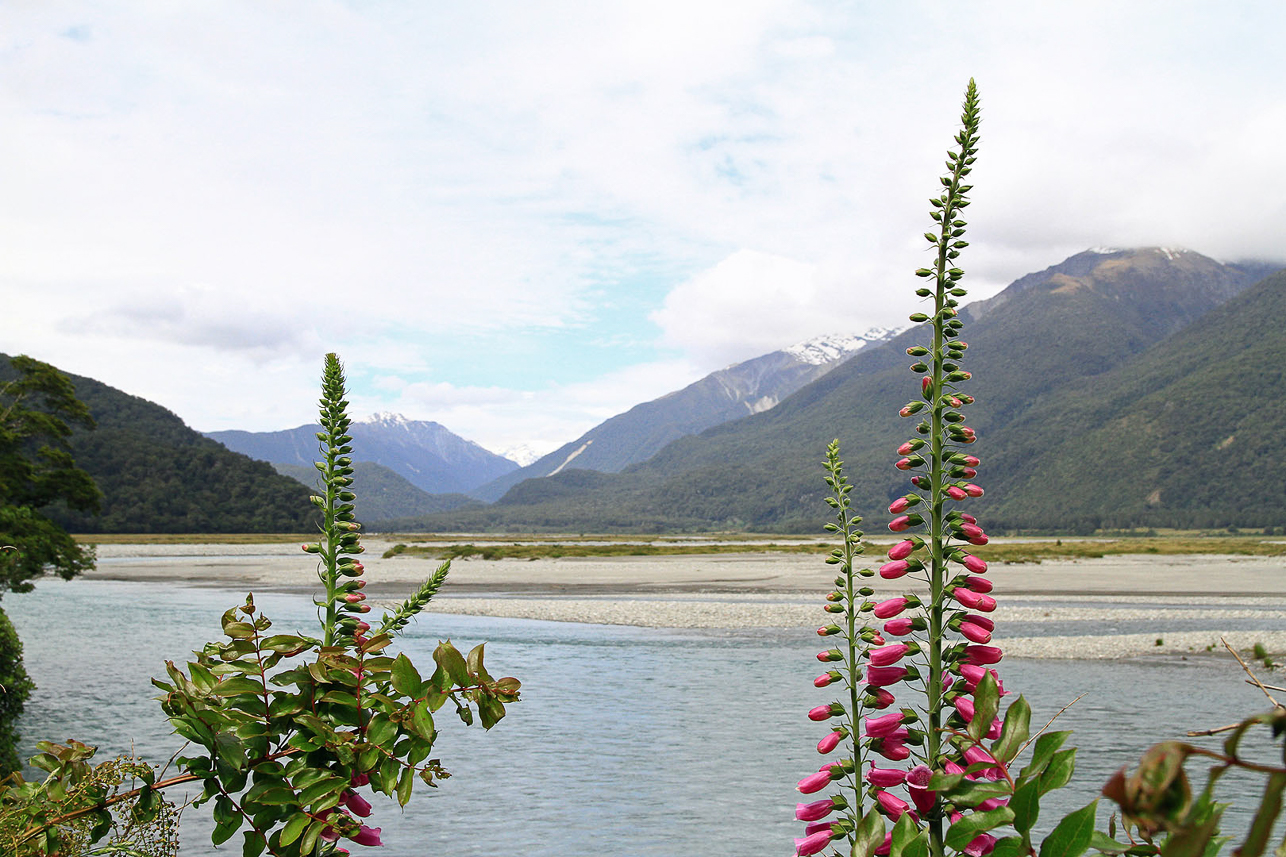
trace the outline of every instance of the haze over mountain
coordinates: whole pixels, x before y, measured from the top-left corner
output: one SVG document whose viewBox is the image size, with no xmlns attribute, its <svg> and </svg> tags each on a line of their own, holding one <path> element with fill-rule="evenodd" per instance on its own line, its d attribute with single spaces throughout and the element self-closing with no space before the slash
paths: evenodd
<svg viewBox="0 0 1286 857">
<path fill-rule="evenodd" d="M 399 474 L 418 489 L 431 494 L 448 494 L 468 491 L 518 468 L 517 464 L 455 434 L 436 422 L 411 420 L 395 414 L 377 414 L 352 423 L 351 434 L 354 439 L 355 460 L 378 463 Z M 310 466 L 318 457 L 317 423 L 271 432 L 222 431 L 206 433 L 209 437 L 240 453 L 274 464 Z"/>
<path fill-rule="evenodd" d="M 179 417 L 158 405 L 91 379 L 66 373 L 75 386 L 76 396 L 88 407 L 98 426 L 94 431 L 76 429 L 69 444 L 76 463 L 93 477 L 103 494 L 101 514 L 96 516 L 53 507 L 45 511 L 52 519 L 72 532 L 167 533 L 309 532 L 315 530 L 318 517 L 308 499 L 310 492 L 296 481 L 276 473 L 269 465 L 232 452 L 185 425 Z M 14 376 L 7 356 L 0 354 L 0 381 Z"/>
<path fill-rule="evenodd" d="M 997 503 L 995 526 L 1057 527 L 1052 510 L 1079 526 L 1198 522 L 1263 526 L 1273 517 L 1286 524 L 1286 491 L 1252 503 L 1229 497 L 1259 479 L 1246 472 L 1205 471 L 1211 484 L 1199 506 L 1177 503 L 1178 481 L 1164 469 L 1192 469 L 1190 462 L 1171 459 L 1161 442 L 1133 462 L 1119 455 L 1122 426 L 1156 425 L 1156 414 L 1143 421 L 1136 410 L 1142 391 L 1130 384 L 1137 371 L 1167 388 L 1172 401 L 1189 401 L 1182 377 L 1173 376 L 1177 354 L 1201 355 L 1183 364 L 1201 387 L 1224 384 L 1217 401 L 1253 398 L 1276 403 L 1281 376 L 1269 355 L 1286 353 L 1272 313 L 1285 285 L 1281 275 L 1267 280 L 1243 299 L 1231 299 L 1281 266 L 1256 262 L 1223 264 L 1190 250 L 1091 250 L 1018 280 L 994 298 L 963 308 L 964 337 L 970 346 L 962 365 L 975 374 L 966 389 L 979 400 L 965 413 L 980 437 L 981 483 L 993 490 L 976 507 L 983 513 Z M 644 462 L 613 476 L 569 468 L 551 477 L 517 484 L 493 508 L 433 516 L 420 522 L 429 529 L 468 527 L 610 529 L 723 526 L 813 531 L 824 518 L 820 461 L 826 442 L 839 436 L 857 507 L 878 528 L 885 504 L 910 489 L 905 474 L 892 468 L 893 450 L 913 429 L 896 411 L 917 392 L 904 350 L 923 338 L 917 328 L 858 355 L 768 410 L 678 440 Z M 1239 457 L 1266 454 L 1262 443 L 1248 441 L 1242 407 L 1201 408 L 1200 437 L 1216 437 Z M 1153 470 L 1143 499 L 1119 490 L 1086 498 L 1084 491 L 1047 492 L 1050 473 L 1104 482 L 1106 470 L 1125 483 L 1141 461 Z M 1286 416 L 1276 404 L 1255 405 L 1259 438 L 1286 433 Z M 1249 388 L 1235 380 L 1247 376 L 1227 368 L 1257 359 L 1274 377 Z M 1261 349 L 1231 334 L 1238 329 L 1259 331 L 1267 344 Z M 1187 327 L 1227 302 L 1207 326 Z M 1054 423 L 1041 415 L 1074 414 Z M 1067 502 L 1082 497 L 1081 509 Z"/>
<path fill-rule="evenodd" d="M 596 426 L 577 439 L 527 465 L 467 493 L 490 502 L 500 499 L 510 488 L 526 479 L 554 475 L 571 468 L 613 473 L 651 457 L 670 442 L 732 420 L 769 410 L 795 391 L 826 374 L 862 350 L 886 341 L 896 332 L 878 327 L 860 335 L 832 335 L 822 336 L 718 370 L 680 390 L 639 405 Z"/>
</svg>

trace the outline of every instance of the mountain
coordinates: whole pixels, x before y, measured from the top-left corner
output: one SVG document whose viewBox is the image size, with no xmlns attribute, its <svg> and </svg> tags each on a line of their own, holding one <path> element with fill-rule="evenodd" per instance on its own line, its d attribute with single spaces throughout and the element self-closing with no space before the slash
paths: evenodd
<svg viewBox="0 0 1286 857">
<path fill-rule="evenodd" d="M 100 517 L 57 508 L 44 510 L 53 520 L 72 532 L 154 533 L 313 532 L 319 519 L 308 499 L 310 492 L 296 481 L 277 474 L 267 465 L 230 451 L 186 426 L 179 417 L 162 407 L 92 379 L 69 374 L 78 398 L 87 405 L 97 424 L 96 431 L 76 430 L 69 444 L 76 463 L 93 477 L 104 495 Z M 14 377 L 8 357 L 0 354 L 0 380 Z"/>
<path fill-rule="evenodd" d="M 771 409 L 790 394 L 826 374 L 864 348 L 887 341 L 895 332 L 877 328 L 859 336 L 836 335 L 824 336 L 721 369 L 680 390 L 639 405 L 596 426 L 582 436 L 530 464 L 469 492 L 474 497 L 493 502 L 525 479 L 556 475 L 568 469 L 586 469 L 613 474 L 648 458 L 679 437 L 696 434 L 717 425 Z"/>
<path fill-rule="evenodd" d="M 357 518 L 368 528 L 382 529 L 382 522 L 391 519 L 449 511 L 470 505 L 479 505 L 476 500 L 463 494 L 430 494 L 416 487 L 390 468 L 368 461 L 355 461 L 352 491 L 356 494 Z M 272 464 L 275 470 L 304 484 L 314 492 L 319 491 L 320 473 L 314 466 L 299 464 Z"/>
<path fill-rule="evenodd" d="M 892 467 L 895 448 L 913 429 L 896 411 L 917 392 L 904 350 L 923 339 L 918 327 L 896 337 L 884 347 L 865 350 L 767 411 L 674 441 L 653 457 L 606 480 L 568 472 L 518 485 L 489 510 L 448 513 L 423 521 L 429 528 L 455 527 L 609 529 L 740 528 L 815 531 L 825 517 L 820 462 L 826 443 L 838 436 L 859 513 L 870 517 L 876 529 L 885 505 L 908 489 L 906 476 Z M 1151 349 L 1197 347 L 1177 335 L 1222 304 L 1240 312 L 1234 323 L 1262 333 L 1273 315 L 1255 316 L 1229 300 L 1281 266 L 1262 263 L 1222 264 L 1192 251 L 1151 249 L 1087 251 L 1012 284 L 997 296 L 963 308 L 968 353 L 962 365 L 975 374 L 967 389 L 978 401 L 965 413 L 981 439 L 982 482 L 990 491 L 978 507 L 982 515 L 1006 490 L 1019 497 L 1044 496 L 1045 507 L 1069 512 L 1070 506 L 1041 493 L 1049 471 L 1032 467 L 1044 438 L 1060 436 L 1043 415 L 1061 413 L 1063 396 L 1092 396 L 1097 385 L 1124 384 Z M 1250 445 L 1236 411 L 1200 410 L 1207 422 L 1197 434 L 1233 438 L 1228 450 Z M 1074 446 L 1076 472 L 1107 469 L 1131 472 L 1131 464 L 1109 448 Z M 1201 345 L 1201 355 L 1215 377 L 1239 354 L 1231 337 Z M 998 509 L 1009 526 L 1043 526 L 1049 517 L 1018 502 Z M 1158 511 L 1175 502 L 1173 478 L 1149 487 L 1149 498 L 1160 488 Z M 1148 460 L 1156 467 L 1185 468 L 1189 463 L 1167 458 L 1160 446 Z M 1261 432 L 1267 438 L 1286 432 L 1286 425 L 1265 413 Z M 1262 513 L 1286 514 L 1286 500 L 1279 488 Z M 1069 435 L 1098 428 L 1090 421 L 1063 425 Z M 1286 351 L 1266 349 L 1257 354 L 1265 364 Z M 1094 419 L 1111 426 L 1113 413 L 1098 411 Z M 1071 467 L 1065 459 L 1050 459 L 1047 468 Z M 1273 278 L 1261 287 L 1271 293 L 1282 281 Z M 1255 395 L 1275 400 L 1271 384 Z M 1246 502 L 1224 500 L 1224 511 Z"/>
<path fill-rule="evenodd" d="M 351 431 L 358 460 L 374 462 L 394 471 L 420 490 L 433 494 L 447 494 L 468 491 L 516 469 L 518 465 L 454 434 L 436 422 L 410 420 L 394 414 L 376 414 L 366 419 L 353 421 Z M 230 449 L 272 464 L 311 465 L 317 456 L 319 425 L 313 424 L 276 432 L 217 431 L 206 435 Z"/>
</svg>

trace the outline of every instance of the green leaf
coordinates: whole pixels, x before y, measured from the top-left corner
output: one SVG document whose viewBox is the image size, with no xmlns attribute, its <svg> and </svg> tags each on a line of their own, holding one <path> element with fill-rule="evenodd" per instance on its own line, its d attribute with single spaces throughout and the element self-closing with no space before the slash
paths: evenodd
<svg viewBox="0 0 1286 857">
<path fill-rule="evenodd" d="M 484 649 L 485 643 L 481 643 L 471 649 L 467 657 L 467 671 L 471 676 L 485 681 L 489 679 L 484 666 Z"/>
<path fill-rule="evenodd" d="M 853 845 L 850 853 L 852 857 L 873 857 L 876 848 L 882 846 L 885 836 L 885 823 L 883 817 L 876 808 L 872 807 L 861 820 L 853 833 Z"/>
<path fill-rule="evenodd" d="M 1042 773 L 1048 765 L 1055 752 L 1071 735 L 1071 731 L 1062 731 L 1042 734 L 1036 739 L 1031 760 L 1020 772 L 1020 778 L 1028 778 Z"/>
<path fill-rule="evenodd" d="M 980 742 L 989 730 L 998 711 L 999 699 L 998 688 L 994 677 L 988 669 L 979 681 L 973 694 L 974 708 L 974 716 L 968 725 L 967 732 L 974 740 Z"/>
<path fill-rule="evenodd" d="M 1089 847 L 1097 851 L 1110 855 L 1123 854 L 1133 847 L 1129 842 L 1124 843 L 1117 841 L 1110 836 L 1099 831 L 1092 831 L 1090 838 Z"/>
<path fill-rule="evenodd" d="M 1272 832 L 1273 826 L 1281 811 L 1283 789 L 1286 789 L 1286 774 L 1276 773 L 1269 776 L 1263 797 L 1254 818 L 1246 839 L 1237 851 L 1238 857 L 1259 857 L 1264 851 Z"/>
<path fill-rule="evenodd" d="M 909 813 L 904 813 L 894 825 L 890 840 L 890 851 L 888 857 L 902 857 L 904 851 L 909 843 L 922 833 L 912 820 Z"/>
<path fill-rule="evenodd" d="M 434 660 L 444 669 L 453 684 L 459 686 L 468 686 L 470 682 L 466 661 L 463 655 L 448 640 L 439 644 L 433 655 Z"/>
<path fill-rule="evenodd" d="M 436 734 L 432 715 L 429 710 L 426 702 L 419 702 L 412 707 L 412 715 L 407 725 L 410 730 L 425 740 L 432 742 Z"/>
<path fill-rule="evenodd" d="M 312 807 L 314 812 L 319 811 L 324 808 L 317 805 L 325 802 L 326 798 L 332 796 L 337 797 L 348 785 L 347 781 L 339 777 L 329 776 L 324 779 L 305 788 L 300 791 L 297 798 L 300 805 Z"/>
<path fill-rule="evenodd" d="M 216 799 L 213 811 L 213 817 L 216 823 L 215 828 L 211 835 L 211 840 L 214 845 L 219 845 L 226 841 L 239 830 L 242 822 L 242 817 L 236 810 L 231 800 L 226 795 L 221 795 Z"/>
<path fill-rule="evenodd" d="M 255 830 L 251 830 L 244 833 L 245 840 L 243 846 L 243 857 L 258 857 L 265 851 L 267 844 L 262 834 Z"/>
<path fill-rule="evenodd" d="M 1006 805 L 986 812 L 976 812 L 967 814 L 949 828 L 944 841 L 947 846 L 960 851 L 978 835 L 992 829 L 1013 822 L 1014 812 Z"/>
<path fill-rule="evenodd" d="M 1025 843 L 1030 844 L 1029 834 L 1038 819 L 1040 810 L 1039 799 L 1041 795 L 1039 788 L 1039 779 L 1030 779 L 1020 783 L 1009 805 L 1015 812 L 1014 827 L 1022 836 Z"/>
<path fill-rule="evenodd" d="M 309 855 L 313 853 L 318 838 L 320 834 L 326 827 L 326 822 L 320 820 L 316 820 L 309 824 L 300 841 L 299 852 L 302 855 Z"/>
<path fill-rule="evenodd" d="M 413 699 L 419 697 L 422 683 L 420 675 L 411 661 L 405 654 L 399 654 L 393 663 L 391 676 L 394 690 L 400 694 Z"/>
<path fill-rule="evenodd" d="M 992 781 L 981 780 L 977 781 L 967 781 L 947 794 L 952 803 L 959 807 L 971 808 L 986 800 L 994 798 L 1008 797 L 1012 794 L 1012 790 L 1008 782 L 1003 780 Z"/>
<path fill-rule="evenodd" d="M 408 767 L 403 769 L 396 788 L 396 794 L 399 805 L 404 807 L 410 800 L 415 779 L 415 772 L 413 768 Z"/>
<path fill-rule="evenodd" d="M 1029 732 L 1031 710 L 1029 705 L 1023 697 L 1019 696 L 1009 707 L 1005 715 L 1001 735 L 992 745 L 990 749 L 991 755 L 999 761 L 1005 763 L 1011 762 L 1027 739 Z"/>
<path fill-rule="evenodd" d="M 1042 796 L 1050 791 L 1060 788 L 1067 784 L 1070 780 L 1075 768 L 1075 747 L 1055 752 L 1041 776 L 1039 780 L 1039 791 Z"/>
<path fill-rule="evenodd" d="M 1086 851 L 1089 846 L 1094 828 L 1098 799 L 1086 806 L 1064 817 L 1041 843 L 1039 853 L 1040 857 L 1078 857 Z"/>
<path fill-rule="evenodd" d="M 1029 854 L 1029 847 L 1020 836 L 1008 836 L 997 840 L 990 857 L 1018 857 Z"/>
<path fill-rule="evenodd" d="M 264 691 L 263 685 L 257 681 L 242 677 L 226 678 L 216 686 L 212 694 L 219 697 L 229 697 L 242 694 L 261 696 Z"/>
</svg>

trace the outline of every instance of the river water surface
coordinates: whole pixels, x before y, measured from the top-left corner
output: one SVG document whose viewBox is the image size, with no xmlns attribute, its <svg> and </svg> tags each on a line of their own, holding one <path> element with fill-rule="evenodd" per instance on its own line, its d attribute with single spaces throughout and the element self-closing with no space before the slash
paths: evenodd
<svg viewBox="0 0 1286 857">
<path fill-rule="evenodd" d="M 742 632 L 683 631 L 424 614 L 398 642 L 414 661 L 427 665 L 438 639 L 450 638 L 461 648 L 486 640 L 489 672 L 517 676 L 523 681 L 523 698 L 491 732 L 459 723 L 443 708 L 435 754 L 454 775 L 437 789 L 420 788 L 404 812 L 380 798 L 375 813 L 389 857 L 515 855 L 574 857 L 701 854 L 710 857 L 787 854 L 802 825 L 793 821 L 794 782 L 820 765 L 813 746 L 824 730 L 804 717 L 805 710 L 831 698 L 811 686 L 818 640 L 809 629 Z M 219 615 L 244 600 L 244 593 L 171 584 L 82 581 L 43 581 L 35 593 L 6 599 L 5 606 L 25 643 L 27 668 L 38 684 L 21 725 L 27 756 L 37 739 L 76 739 L 99 746 L 101 759 L 133 748 L 143 757 L 162 762 L 178 748 L 147 680 L 219 633 Z M 1045 809 L 1045 820 L 1088 803 L 1115 768 L 1135 761 L 1148 745 L 1191 729 L 1222 725 L 1268 706 L 1229 658 L 1193 656 L 1110 661 L 1006 660 L 1001 669 L 1007 687 L 1028 697 L 1038 726 L 1079 695 L 1085 696 L 1058 719 L 1058 728 L 1074 728 L 1079 751 L 1077 777 Z M 315 631 L 315 609 L 305 595 L 263 594 L 255 597 L 281 631 Z M 217 850 L 209 844 L 206 807 L 184 813 L 183 855 L 240 854 L 240 836 Z M 1232 779 L 1229 793 L 1239 804 L 1230 826 L 1239 829 L 1259 787 L 1253 781 Z"/>
</svg>

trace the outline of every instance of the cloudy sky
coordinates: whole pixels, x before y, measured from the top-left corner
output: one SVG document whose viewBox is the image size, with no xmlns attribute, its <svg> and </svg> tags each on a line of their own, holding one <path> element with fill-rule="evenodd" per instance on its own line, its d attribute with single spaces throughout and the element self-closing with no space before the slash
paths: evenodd
<svg viewBox="0 0 1286 857">
<path fill-rule="evenodd" d="M 585 2 L 40 2 L 0 2 L 0 351 L 29 354 L 165 405 L 198 429 L 281 429 L 311 421 L 323 353 L 337 350 L 348 367 L 355 416 L 383 410 L 434 420 L 496 451 L 527 443 L 543 453 L 629 406 L 679 388 L 712 370 L 820 334 L 902 324 L 912 305 L 928 210 L 968 77 L 978 79 L 985 113 L 965 268 L 977 298 L 1089 246 L 1182 245 L 1222 259 L 1286 257 L 1286 51 L 1286 3 L 1266 2 L 858 2 L 854 0 L 589 0 Z"/>
</svg>

